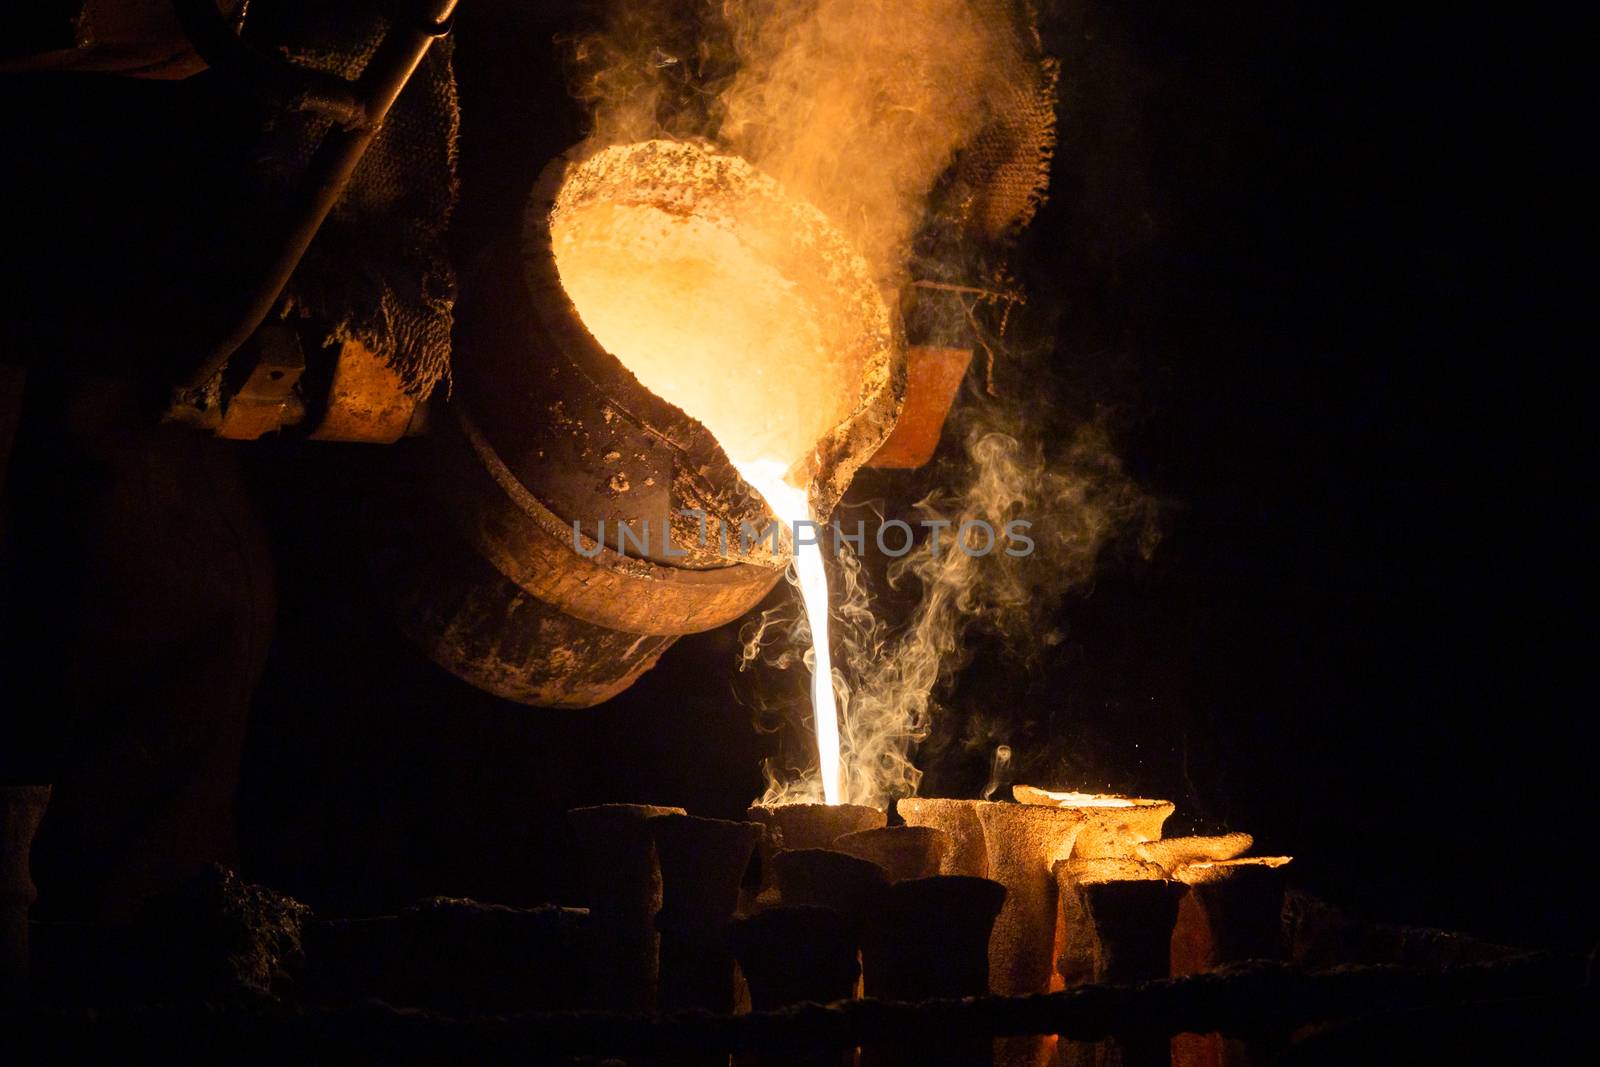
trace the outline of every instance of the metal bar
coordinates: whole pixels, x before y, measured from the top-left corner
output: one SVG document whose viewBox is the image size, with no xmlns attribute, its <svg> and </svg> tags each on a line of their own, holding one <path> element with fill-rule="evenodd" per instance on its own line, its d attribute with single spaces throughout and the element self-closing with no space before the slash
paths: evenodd
<svg viewBox="0 0 1600 1067">
<path fill-rule="evenodd" d="M 365 118 L 357 126 L 332 129 L 312 157 L 299 193 L 298 203 L 275 250 L 261 270 L 258 283 L 243 294 L 219 336 L 206 344 L 194 371 L 187 376 L 179 388 L 198 389 L 207 384 L 266 319 L 378 131 L 382 121 L 435 40 L 449 33 L 457 0 L 425 0 L 414 23 L 394 24 L 355 85 Z"/>
</svg>

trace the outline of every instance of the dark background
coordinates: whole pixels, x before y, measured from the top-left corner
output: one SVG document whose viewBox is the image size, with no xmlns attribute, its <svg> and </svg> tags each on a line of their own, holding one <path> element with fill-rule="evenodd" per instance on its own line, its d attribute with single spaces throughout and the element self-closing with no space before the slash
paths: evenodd
<svg viewBox="0 0 1600 1067">
<path fill-rule="evenodd" d="M 1055 334 L 1042 362 L 999 371 L 1001 384 L 1050 396 L 1050 433 L 1092 416 L 1109 426 L 1125 466 L 1159 505 L 1162 542 L 1149 560 L 1121 545 L 1052 621 L 1066 639 L 1030 674 L 983 641 L 946 702 L 941 738 L 981 721 L 973 745 L 942 744 L 923 791 L 972 796 L 983 784 L 993 741 L 1012 743 L 1025 781 L 1172 797 L 1180 807 L 1171 829 L 1249 829 L 1264 851 L 1293 853 L 1298 882 L 1359 914 L 1530 941 L 1590 944 L 1600 928 L 1580 878 L 1591 814 L 1591 623 L 1581 551 L 1594 517 L 1578 379 L 1542 369 L 1550 353 L 1551 189 L 1542 186 L 1543 86 L 1526 53 L 1540 25 L 1463 26 L 1459 9 L 1372 12 L 1274 3 L 1047 3 L 1045 42 L 1062 59 L 1061 134 L 1048 202 L 1015 261 L 1032 298 L 1016 329 L 1027 342 Z M 494 700 L 436 669 L 399 641 L 367 576 L 359 485 L 376 460 L 362 448 L 278 443 L 243 448 L 248 479 L 273 544 L 278 604 L 275 640 L 251 716 L 237 804 L 242 871 L 330 911 L 377 912 L 434 892 L 513 902 L 581 899 L 559 813 L 571 805 L 609 801 L 671 802 L 705 815 L 736 816 L 761 789 L 758 761 L 774 747 L 738 700 L 762 680 L 735 676 L 736 627 L 681 640 L 630 692 L 590 712 L 535 711 Z M 552 39 L 577 23 L 540 5 L 467 2 L 459 13 L 456 60 L 462 100 L 462 199 L 453 238 L 462 262 L 513 225 L 522 195 L 544 161 L 582 134 Z M 931 475 L 864 474 L 850 496 L 904 510 Z"/>
</svg>

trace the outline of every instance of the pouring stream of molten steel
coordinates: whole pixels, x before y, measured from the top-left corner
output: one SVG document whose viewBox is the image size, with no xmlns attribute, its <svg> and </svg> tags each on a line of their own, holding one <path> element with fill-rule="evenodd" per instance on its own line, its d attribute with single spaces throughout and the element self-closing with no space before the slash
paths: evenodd
<svg viewBox="0 0 1600 1067">
<path fill-rule="evenodd" d="M 831 667 L 827 577 L 818 536 L 805 537 L 802 523 L 812 520 L 806 488 L 785 479 L 822 436 L 850 414 L 861 388 L 861 366 L 840 353 L 819 322 L 815 300 L 838 297 L 826 292 L 803 293 L 757 246 L 734 228 L 649 205 L 601 202 L 561 213 L 552 221 L 553 244 L 562 283 L 590 333 L 650 390 L 699 420 L 716 438 L 736 469 L 762 496 L 783 527 L 795 533 L 793 564 L 804 602 L 812 644 L 814 724 L 825 803 L 843 802 L 840 731 Z"/>
<path fill-rule="evenodd" d="M 758 490 L 781 522 L 793 532 L 794 551 L 793 564 L 803 600 L 812 639 L 813 660 L 812 699 L 821 780 L 826 804 L 842 803 L 842 774 L 838 714 L 833 682 L 829 641 L 829 601 L 827 577 L 818 535 L 805 540 L 796 520 L 809 514 L 806 492 L 785 481 L 782 461 L 765 460 L 743 461 L 734 458 L 733 463 L 747 481 Z"/>
</svg>

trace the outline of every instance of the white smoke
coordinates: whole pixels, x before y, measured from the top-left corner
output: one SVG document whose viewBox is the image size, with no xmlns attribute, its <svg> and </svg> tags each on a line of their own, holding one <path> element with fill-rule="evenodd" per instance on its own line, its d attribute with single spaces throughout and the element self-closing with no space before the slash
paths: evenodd
<svg viewBox="0 0 1600 1067">
<path fill-rule="evenodd" d="M 1016 89 L 1003 75 L 1023 65 L 1022 44 L 1010 23 L 969 0 L 613 0 L 604 29 L 575 40 L 576 94 L 591 106 L 590 150 L 657 137 L 704 138 L 748 160 L 780 182 L 788 193 L 814 204 L 851 238 L 887 289 L 902 284 L 907 246 L 926 215 L 928 194 L 959 152 L 999 112 L 1014 105 Z"/>
<path fill-rule="evenodd" d="M 953 549 L 949 533 L 936 554 L 931 539 L 889 565 L 886 579 L 893 592 L 916 597 L 908 615 L 896 625 L 886 618 L 859 559 L 847 546 L 835 558 L 838 594 L 832 612 L 839 667 L 835 674 L 842 707 L 847 802 L 881 804 L 891 797 L 915 795 L 921 775 L 912 759 L 933 725 L 939 691 L 969 660 L 972 639 L 979 631 L 1002 642 L 1023 667 L 1057 638 L 1051 631 L 1052 617 L 1065 595 L 1089 585 L 1105 546 L 1124 533 L 1134 534 L 1146 554 L 1155 547 L 1152 503 L 1125 473 L 1100 426 L 1082 425 L 1061 448 L 1051 449 L 1031 428 L 1034 424 L 1002 400 L 969 396 L 970 406 L 954 414 L 964 445 L 962 457 L 944 465 L 943 487 L 914 505 L 921 521 L 951 532 L 972 521 L 1001 531 L 1010 520 L 1027 520 L 1034 551 L 1017 557 L 998 550 L 979 556 Z M 763 645 L 776 636 L 778 647 L 807 636 L 791 611 L 771 609 L 744 629 L 742 667 L 762 659 Z M 811 799 L 821 794 L 813 776 L 769 772 L 767 801 Z M 795 657 L 785 650 L 768 663 L 792 666 Z"/>
<path fill-rule="evenodd" d="M 909 242 L 926 219 L 929 193 L 959 153 L 1018 93 L 1002 73 L 1026 66 L 1015 29 L 987 0 L 615 0 L 604 28 L 574 41 L 578 95 L 593 107 L 589 149 L 659 137 L 704 138 L 747 159 L 828 215 L 856 244 L 891 298 L 904 283 Z M 1017 404 L 975 393 L 957 418 L 963 454 L 947 466 L 943 486 L 916 504 L 917 515 L 950 531 L 979 520 L 998 530 L 1016 518 L 1032 523 L 1033 554 L 1019 558 L 999 551 L 980 557 L 926 543 L 888 567 L 889 593 L 913 600 L 908 614 L 891 622 L 859 556 L 842 546 L 831 561 L 832 617 L 847 801 L 876 804 L 917 790 L 916 746 L 929 735 L 941 686 L 969 660 L 968 637 L 983 630 L 1026 658 L 1048 644 L 1047 623 L 1063 596 L 1089 582 L 1102 549 L 1117 533 L 1150 513 L 1097 426 L 1083 425 L 1064 442 L 1047 442 Z M 762 663 L 784 669 L 811 664 L 810 636 L 796 595 L 745 626 L 741 670 Z M 777 764 L 769 765 L 766 801 L 823 799 L 818 775 Z M 803 719 L 810 702 L 795 699 L 757 705 L 758 727 Z"/>
</svg>

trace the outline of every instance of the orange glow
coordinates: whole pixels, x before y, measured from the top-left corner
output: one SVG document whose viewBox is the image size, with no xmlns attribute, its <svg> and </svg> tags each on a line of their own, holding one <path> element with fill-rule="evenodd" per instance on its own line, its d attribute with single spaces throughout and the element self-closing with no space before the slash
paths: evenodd
<svg viewBox="0 0 1600 1067">
<path fill-rule="evenodd" d="M 1120 795 L 1105 795 L 1066 791 L 1054 791 L 1028 786 L 1015 786 L 1014 794 L 1019 802 L 1070 808 L 1119 808 L 1134 807 L 1146 802 Z"/>
<path fill-rule="evenodd" d="M 714 155 L 692 145 L 660 141 L 609 148 L 571 169 L 549 219 L 552 245 L 562 284 L 591 334 L 650 390 L 698 420 L 712 433 L 742 477 L 761 494 L 785 531 L 814 518 L 807 498 L 818 443 L 861 406 L 869 370 L 889 338 L 888 315 L 862 263 L 816 209 L 785 196 L 776 184 L 737 158 Z M 835 805 L 843 800 L 838 714 L 829 655 L 827 577 L 819 544 L 794 544 L 794 565 L 813 641 L 813 708 L 824 802 Z"/>
</svg>

